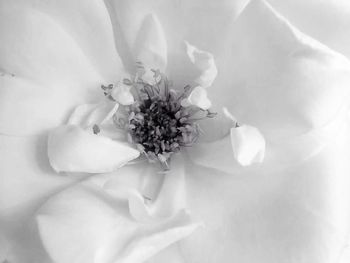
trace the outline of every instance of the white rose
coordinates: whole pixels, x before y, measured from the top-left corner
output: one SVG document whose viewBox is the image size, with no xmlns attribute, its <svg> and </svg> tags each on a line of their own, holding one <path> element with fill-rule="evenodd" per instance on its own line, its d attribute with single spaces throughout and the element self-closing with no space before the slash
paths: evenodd
<svg viewBox="0 0 350 263">
<path fill-rule="evenodd" d="M 57 262 L 74 262 L 74 256 L 81 256 L 81 262 L 109 262 L 120 258 L 134 262 L 146 255 L 151 262 L 163 262 L 171 258 L 180 262 L 290 262 L 299 261 L 325 263 L 337 260 L 346 241 L 349 224 L 349 147 L 347 111 L 348 107 L 349 63 L 345 57 L 318 42 L 323 43 L 349 57 L 349 1 L 309 0 L 269 0 L 279 13 L 263 0 L 248 1 L 168 1 L 150 4 L 144 1 L 95 1 L 91 0 L 61 1 L 0 1 L 0 134 L 0 236 L 5 238 L 5 259 L 11 262 L 41 262 L 46 253 Z M 102 83 L 114 83 L 118 81 L 117 73 L 132 65 L 140 50 L 148 50 L 143 56 L 160 67 L 169 61 L 168 69 L 178 79 L 198 77 L 197 71 L 190 71 L 191 61 L 177 49 L 185 38 L 195 46 L 214 55 L 219 74 L 207 92 L 213 106 L 219 109 L 225 105 L 238 118 L 258 128 L 266 139 L 265 162 L 260 165 L 243 168 L 233 160 L 230 135 L 231 121 L 218 117 L 216 122 L 206 125 L 207 140 L 188 150 L 189 157 L 175 165 L 174 173 L 165 180 L 163 185 L 154 178 L 154 171 L 139 164 L 124 166 L 110 178 L 108 175 L 94 176 L 80 183 L 81 176 L 58 176 L 49 165 L 46 150 L 46 138 L 49 131 L 66 121 L 76 106 L 86 103 L 96 105 L 81 115 L 89 118 L 100 100 L 98 86 Z M 139 39 L 139 31 L 157 35 L 162 24 L 165 36 L 149 44 L 149 48 L 137 47 L 137 43 L 149 43 Z M 136 185 L 160 199 L 155 206 L 148 204 L 138 191 L 134 191 Z M 44 202 L 37 219 L 42 239 L 38 238 L 30 223 L 35 212 Z M 198 228 L 184 208 L 190 209 L 193 215 L 205 223 L 206 228 Z M 131 237 L 129 233 L 136 233 L 126 250 L 121 249 Z M 295 25 L 319 41 L 314 41 L 296 29 Z M 177 246 L 168 246 L 185 236 L 189 236 Z M 122 206 L 115 205 L 111 200 L 121 200 Z M 155 26 L 143 28 L 145 22 Z"/>
</svg>

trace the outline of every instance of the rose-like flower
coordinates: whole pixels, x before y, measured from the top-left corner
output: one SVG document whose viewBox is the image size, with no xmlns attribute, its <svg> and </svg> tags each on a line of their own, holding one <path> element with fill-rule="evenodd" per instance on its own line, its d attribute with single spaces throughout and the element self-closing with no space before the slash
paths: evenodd
<svg viewBox="0 0 350 263">
<path fill-rule="evenodd" d="M 302 34 L 264 1 L 256 0 L 245 6 L 245 1 L 163 1 L 150 4 L 146 1 L 103 1 L 85 0 L 37 1 L 0 1 L 0 67 L 2 72 L 0 86 L 0 148 L 1 155 L 0 176 L 0 259 L 12 262 L 50 262 L 49 256 L 59 262 L 74 262 L 74 255 L 82 262 L 140 261 L 147 257 L 149 262 L 266 262 L 286 262 L 299 261 L 323 263 L 337 260 L 345 243 L 349 219 L 348 207 L 349 135 L 347 118 L 348 62 L 344 57 Z M 202 76 L 199 69 L 190 70 L 191 60 L 182 58 L 178 48 L 185 38 L 195 45 L 214 54 L 219 74 L 207 92 L 217 117 L 200 123 L 204 133 L 196 146 L 187 149 L 188 154 L 184 160 L 173 158 L 170 171 L 160 183 L 156 168 L 134 161 L 111 174 L 94 175 L 88 179 L 81 174 L 58 175 L 50 168 L 47 156 L 47 131 L 67 122 L 80 131 L 99 139 L 109 137 L 118 142 L 125 142 L 125 137 L 111 125 L 111 118 L 117 110 L 112 102 L 105 104 L 98 88 L 101 84 L 120 83 L 124 67 L 130 72 L 138 55 L 142 53 L 145 64 L 152 60 L 154 50 L 169 54 L 167 60 L 160 60 L 148 70 L 149 82 L 154 83 L 151 68 L 164 70 L 164 62 L 168 62 L 167 74 L 175 83 L 193 81 Z M 291 1 L 269 0 L 272 4 L 305 32 L 349 56 L 348 27 L 348 1 Z M 230 132 L 234 125 L 219 110 L 225 105 L 239 120 L 257 126 L 266 139 L 265 163 L 244 168 L 234 161 Z M 145 35 L 152 36 L 150 13 L 157 14 L 166 36 L 160 41 L 144 41 Z M 37 219 L 41 235 L 37 238 L 31 215 L 40 207 Z M 189 208 L 193 217 L 205 223 L 205 228 L 200 228 L 183 208 Z"/>
<path fill-rule="evenodd" d="M 161 45 L 165 45 L 163 33 L 158 21 L 154 16 L 149 16 L 145 22 L 145 31 L 153 37 L 146 35 L 138 52 L 137 61 L 142 59 L 149 64 L 137 62 L 138 68 L 136 75 L 128 79 L 124 74 L 116 85 L 101 86 L 106 98 L 99 104 L 88 104 L 78 106 L 69 119 L 68 123 L 50 132 L 48 144 L 48 155 L 51 166 L 59 172 L 110 173 L 116 171 L 123 173 L 122 167 L 129 163 L 144 171 L 149 166 L 156 166 L 152 171 L 160 182 L 162 178 L 161 170 L 154 163 L 155 159 L 168 169 L 171 157 L 171 171 L 166 173 L 166 180 L 160 189 L 152 187 L 148 190 L 121 184 L 111 187 L 112 174 L 106 174 L 102 179 L 87 180 L 82 188 L 73 187 L 69 191 L 72 201 L 66 206 L 66 194 L 55 197 L 44 206 L 38 213 L 39 228 L 45 247 L 54 260 L 61 262 L 79 261 L 86 262 L 92 257 L 97 257 L 104 261 L 118 258 L 122 262 L 145 260 L 163 247 L 177 241 L 193 232 L 201 223 L 191 221 L 184 202 L 175 197 L 183 193 L 183 177 L 180 173 L 184 166 L 183 157 L 178 156 L 182 146 L 192 145 L 199 134 L 198 125 L 192 122 L 191 116 L 199 110 L 207 112 L 205 116 L 210 116 L 208 100 L 205 89 L 199 86 L 192 89 L 186 86 L 182 93 L 170 88 L 170 83 L 158 77 L 161 73 L 152 69 L 154 82 L 151 81 L 147 72 L 153 66 L 165 67 L 162 50 L 167 50 Z M 60 241 L 64 224 L 56 220 L 54 215 L 46 216 L 46 210 L 71 210 L 75 203 L 74 199 L 81 200 L 85 196 L 83 202 L 95 206 L 101 206 L 98 202 L 88 197 L 85 187 L 95 187 L 96 181 L 100 187 L 99 191 L 108 193 L 112 197 L 128 203 L 130 215 L 136 222 L 123 219 L 122 223 L 130 226 L 126 232 L 116 228 L 113 235 L 104 241 L 98 239 L 92 243 L 88 240 L 74 244 Z M 72 232 L 69 239 L 76 240 L 82 231 L 105 238 L 104 229 L 94 229 L 94 225 L 109 225 L 111 220 L 106 211 L 94 211 L 101 216 L 91 219 L 84 228 L 78 225 L 82 212 L 63 215 L 70 218 L 71 224 L 76 224 L 77 232 Z M 151 231 L 152 234 L 143 241 L 137 241 L 129 247 L 118 252 L 105 251 L 108 248 L 122 246 L 127 239 L 119 239 L 120 234 L 129 237 L 134 231 Z M 207 55 L 201 58 L 201 63 L 209 66 L 201 68 L 201 79 L 208 79 L 207 74 L 213 78 L 211 67 L 216 68 L 211 54 L 196 49 L 196 52 Z M 75 251 L 84 251 L 88 246 L 91 252 L 78 257 Z M 186 96 L 191 105 L 181 106 L 181 98 Z M 64 255 L 55 248 L 57 244 L 65 250 Z M 145 155 L 150 163 L 143 159 L 135 160 L 141 155 Z M 159 236 L 160 241 L 156 241 L 151 235 Z M 116 208 L 121 214 L 126 213 L 120 208 Z M 58 231 L 53 237 L 51 233 L 54 229 Z M 144 253 L 138 254 L 140 249 L 145 249 Z M 125 177 L 131 176 L 124 172 Z M 206 58 L 211 63 L 205 63 Z M 105 252 L 99 252 L 100 247 Z M 149 250 L 149 246 L 155 247 Z M 151 201 L 148 205 L 147 200 Z"/>
</svg>

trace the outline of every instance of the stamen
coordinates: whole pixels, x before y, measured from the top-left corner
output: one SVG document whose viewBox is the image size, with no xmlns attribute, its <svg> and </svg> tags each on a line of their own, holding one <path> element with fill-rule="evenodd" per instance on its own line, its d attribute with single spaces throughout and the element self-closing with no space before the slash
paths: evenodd
<svg viewBox="0 0 350 263">
<path fill-rule="evenodd" d="M 134 79 L 124 79 L 124 84 L 131 86 L 133 92 L 136 93 L 137 100 L 132 104 L 127 106 L 123 106 L 126 116 L 122 118 L 115 116 L 113 118 L 115 124 L 119 127 L 123 127 L 127 132 L 128 141 L 136 145 L 137 149 L 146 156 L 149 162 L 160 162 L 164 170 L 169 170 L 171 156 L 181 150 L 181 148 L 190 146 L 197 141 L 201 131 L 196 121 L 215 116 L 213 112 L 203 111 L 196 106 L 185 107 L 181 106 L 181 100 L 186 97 L 191 91 L 192 87 L 188 85 L 184 87 L 183 91 L 179 92 L 171 88 L 172 84 L 159 70 L 153 70 L 155 84 L 152 85 L 143 81 L 142 77 L 144 70 L 141 63 L 137 63 L 137 68 L 142 74 L 138 73 Z M 107 97 L 111 94 L 109 91 L 111 86 L 103 87 Z M 198 117 L 199 111 L 204 113 Z"/>
</svg>

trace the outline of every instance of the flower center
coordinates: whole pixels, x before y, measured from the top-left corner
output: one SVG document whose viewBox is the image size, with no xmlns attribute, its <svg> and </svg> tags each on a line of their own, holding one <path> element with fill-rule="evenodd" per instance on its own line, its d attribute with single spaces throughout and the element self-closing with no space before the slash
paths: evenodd
<svg viewBox="0 0 350 263">
<path fill-rule="evenodd" d="M 123 88 L 110 86 L 102 86 L 105 96 L 113 101 L 119 101 L 110 95 L 116 87 L 118 91 L 122 91 L 119 95 L 119 99 L 127 98 L 122 92 L 132 92 L 133 101 L 129 104 L 129 100 L 124 100 L 119 106 L 120 113 L 115 113 L 113 118 L 115 125 L 119 128 L 126 130 L 129 143 L 135 144 L 139 151 L 143 153 L 150 162 L 160 162 L 165 170 L 169 169 L 169 162 L 172 155 L 180 151 L 182 147 L 192 146 L 196 141 L 200 134 L 200 129 L 197 121 L 202 119 L 215 117 L 215 113 L 205 110 L 193 105 L 183 105 L 182 101 L 187 98 L 192 89 L 188 84 L 182 91 L 178 91 L 171 89 L 172 83 L 158 70 L 154 70 L 153 81 L 148 79 L 146 82 L 143 78 L 145 72 L 141 64 L 137 64 L 141 69 L 142 74 L 138 74 L 134 77 L 130 79 L 125 79 L 118 85 L 127 86 Z"/>
<path fill-rule="evenodd" d="M 191 109 L 182 107 L 178 97 L 175 92 L 173 92 L 165 95 L 157 94 L 139 102 L 130 107 L 128 131 L 132 139 L 132 141 L 138 145 L 150 159 L 157 159 L 164 163 L 170 156 L 170 155 L 179 151 L 181 147 L 192 145 L 197 139 L 199 135 L 199 129 L 197 124 L 193 122 L 190 118 L 194 113 Z"/>
</svg>

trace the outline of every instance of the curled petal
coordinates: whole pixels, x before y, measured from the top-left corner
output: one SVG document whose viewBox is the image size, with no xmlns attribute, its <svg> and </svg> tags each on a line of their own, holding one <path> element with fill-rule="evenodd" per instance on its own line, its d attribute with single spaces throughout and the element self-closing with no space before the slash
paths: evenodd
<svg viewBox="0 0 350 263">
<path fill-rule="evenodd" d="M 205 88 L 211 86 L 214 81 L 216 77 L 218 72 L 217 69 L 214 59 L 213 55 L 211 53 L 197 49 L 195 46 L 191 45 L 187 42 L 185 42 L 187 50 L 187 54 L 191 61 L 197 68 L 200 72 L 200 76 L 196 79 L 196 83 Z"/>
<path fill-rule="evenodd" d="M 152 223 L 139 222 L 131 218 L 127 206 L 128 199 L 120 197 L 113 200 L 92 178 L 68 189 L 53 197 L 40 209 L 37 215 L 37 221 L 42 242 L 48 253 L 55 262 L 66 263 L 81 263 L 114 262 L 122 263 L 143 262 L 171 244 L 189 235 L 200 225 L 193 223 L 187 212 L 181 211 L 172 217 Z"/>
<path fill-rule="evenodd" d="M 246 166 L 250 165 L 254 163 L 260 163 L 263 161 L 265 153 L 265 140 L 264 138 L 258 129 L 252 126 L 246 125 L 242 125 L 241 127 L 231 128 L 230 134 L 232 146 L 235 158 L 241 165 Z"/>
<path fill-rule="evenodd" d="M 49 134 L 48 143 L 48 154 L 50 163 L 55 171 L 96 173 L 111 172 L 124 165 L 128 162 L 138 157 L 140 152 L 128 146 L 127 144 L 112 140 L 106 137 L 95 135 L 77 126 L 71 125 L 65 125 L 54 130 Z"/>
<path fill-rule="evenodd" d="M 181 105 L 185 107 L 192 105 L 196 106 L 204 110 L 208 110 L 211 106 L 212 105 L 210 100 L 209 100 L 207 96 L 207 92 L 203 87 L 199 86 L 198 86 L 194 88 L 194 89 L 189 96 L 189 97 L 183 100 L 182 99 Z"/>
<path fill-rule="evenodd" d="M 174 216 L 181 211 L 185 211 L 187 206 L 186 199 L 186 190 L 184 167 L 184 159 L 180 156 L 174 156 L 171 165 L 171 170 L 165 174 L 160 173 L 153 165 L 147 165 L 147 168 L 144 163 L 142 166 L 137 168 L 142 174 L 142 181 L 141 192 L 134 187 L 136 186 L 125 185 L 124 179 L 119 178 L 115 176 L 104 183 L 103 188 L 111 195 L 117 198 L 127 199 L 128 201 L 130 215 L 136 220 L 140 222 L 153 222 L 166 219 Z M 135 169 L 135 164 L 131 167 L 125 167 L 117 173 L 127 175 L 130 181 L 130 174 L 132 174 L 132 169 Z"/>
<path fill-rule="evenodd" d="M 256 163 L 260 163 L 263 161 L 265 154 L 265 140 L 263 136 L 258 129 L 252 126 L 248 125 L 239 125 L 236 118 L 230 113 L 228 109 L 224 107 L 223 110 L 224 115 L 230 120 L 232 121 L 233 128 L 230 129 L 230 135 L 232 147 L 235 159 L 243 166 L 247 166 Z"/>
</svg>

